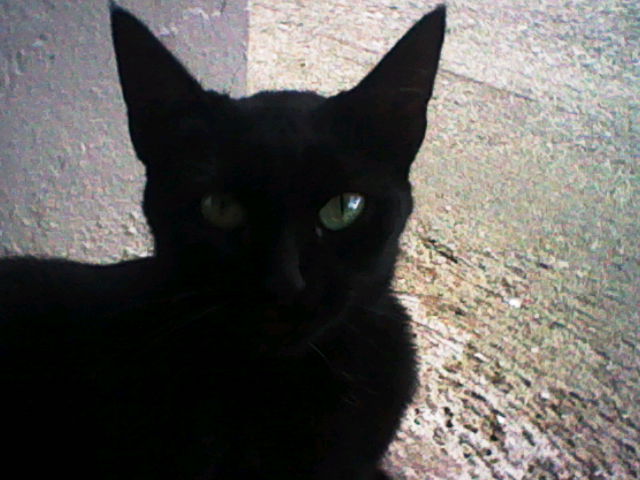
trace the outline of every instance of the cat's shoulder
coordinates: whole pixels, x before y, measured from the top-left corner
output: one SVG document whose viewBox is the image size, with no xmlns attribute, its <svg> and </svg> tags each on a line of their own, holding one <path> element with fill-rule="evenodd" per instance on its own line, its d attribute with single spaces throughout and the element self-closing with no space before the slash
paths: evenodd
<svg viewBox="0 0 640 480">
<path fill-rule="evenodd" d="M 0 296 L 10 291 L 19 289 L 60 285 L 60 282 L 65 283 L 69 286 L 79 286 L 76 284 L 90 281 L 114 281 L 132 276 L 139 276 L 150 270 L 153 263 L 152 259 L 141 259 L 109 264 L 93 264 L 58 258 L 42 258 L 26 256 L 0 258 Z"/>
<path fill-rule="evenodd" d="M 104 265 L 85 263 L 63 259 L 47 259 L 32 257 L 9 257 L 0 259 L 0 315 L 3 319 L 46 314 L 58 311 L 78 311 L 100 306 L 117 300 L 123 291 L 135 285 L 142 288 L 152 277 L 153 262 L 150 258 Z"/>
</svg>

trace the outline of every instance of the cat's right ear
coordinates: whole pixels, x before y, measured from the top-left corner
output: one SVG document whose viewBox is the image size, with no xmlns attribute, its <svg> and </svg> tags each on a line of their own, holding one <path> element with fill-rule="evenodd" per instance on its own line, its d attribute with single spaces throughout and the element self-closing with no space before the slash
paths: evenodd
<svg viewBox="0 0 640 480">
<path fill-rule="evenodd" d="M 204 90 L 189 72 L 143 23 L 129 12 L 112 2 L 110 5 L 112 34 L 119 77 L 124 99 L 126 104 L 131 138 L 138 157 L 146 164 L 162 150 L 161 141 L 170 130 L 171 119 L 175 117 L 175 109 L 202 102 L 205 96 Z"/>
<path fill-rule="evenodd" d="M 445 33 L 446 8 L 441 4 L 415 24 L 396 44 L 367 76 L 354 88 L 331 98 L 323 107 L 341 134 L 351 145 L 367 151 L 373 156 L 391 158 L 406 173 L 423 140 L 426 128 L 426 108 L 432 95 Z"/>
</svg>

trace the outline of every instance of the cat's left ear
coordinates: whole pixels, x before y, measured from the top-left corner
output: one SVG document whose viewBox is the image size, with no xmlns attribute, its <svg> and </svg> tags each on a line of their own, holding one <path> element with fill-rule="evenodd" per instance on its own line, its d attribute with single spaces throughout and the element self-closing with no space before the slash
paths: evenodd
<svg viewBox="0 0 640 480">
<path fill-rule="evenodd" d="M 349 137 L 351 143 L 360 143 L 363 147 L 378 151 L 387 149 L 393 153 L 393 157 L 404 157 L 410 163 L 421 145 L 426 129 L 426 108 L 432 94 L 444 38 L 446 10 L 445 5 L 440 5 L 415 24 L 396 44 L 377 65 L 355 88 L 331 98 L 327 103 L 333 117 L 340 120 L 342 132 Z"/>
<path fill-rule="evenodd" d="M 127 10 L 110 3 L 113 41 L 119 76 L 128 115 L 131 138 L 139 158 L 145 163 L 149 163 L 157 153 L 162 151 L 163 146 L 161 142 L 167 140 L 167 134 L 171 132 L 172 122 L 177 117 L 174 109 L 202 102 L 205 96 L 205 92 L 197 81 L 163 44 L 159 41 L 147 27 Z"/>
</svg>

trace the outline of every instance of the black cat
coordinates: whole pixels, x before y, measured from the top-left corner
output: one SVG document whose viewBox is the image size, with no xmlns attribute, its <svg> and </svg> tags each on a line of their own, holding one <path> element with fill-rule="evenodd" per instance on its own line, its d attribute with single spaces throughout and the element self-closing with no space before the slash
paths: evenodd
<svg viewBox="0 0 640 480">
<path fill-rule="evenodd" d="M 444 34 L 445 10 L 442 5 L 419 21 L 356 88 L 327 99 L 311 92 L 264 92 L 239 100 L 204 90 L 140 21 L 116 5 L 111 12 L 116 56 L 134 147 L 148 174 L 143 207 L 155 239 L 155 256 L 105 267 L 51 259 L 11 258 L 0 261 L 0 431 L 6 446 L 1 448 L 0 475 L 4 478 L 126 479 L 379 480 L 390 478 L 377 466 L 396 430 L 415 384 L 415 358 L 406 314 L 390 290 L 399 237 L 412 208 L 408 171 L 426 132 L 426 105 L 431 96 Z"/>
</svg>

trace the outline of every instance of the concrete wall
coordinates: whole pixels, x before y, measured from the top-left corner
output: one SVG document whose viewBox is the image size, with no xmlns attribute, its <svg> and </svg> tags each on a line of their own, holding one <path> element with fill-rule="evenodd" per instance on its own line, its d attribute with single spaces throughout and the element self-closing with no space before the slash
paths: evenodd
<svg viewBox="0 0 640 480">
<path fill-rule="evenodd" d="M 0 2 L 0 188 L 0 255 L 29 254 L 56 256 L 92 261 L 109 261 L 149 252 L 150 244 L 140 206 L 144 171 L 134 155 L 128 136 L 125 109 L 118 82 L 110 35 L 109 14 L 106 0 L 23 0 Z M 130 0 L 119 3 L 137 14 L 191 70 L 206 87 L 241 96 L 245 87 L 248 16 L 245 0 Z"/>
</svg>

